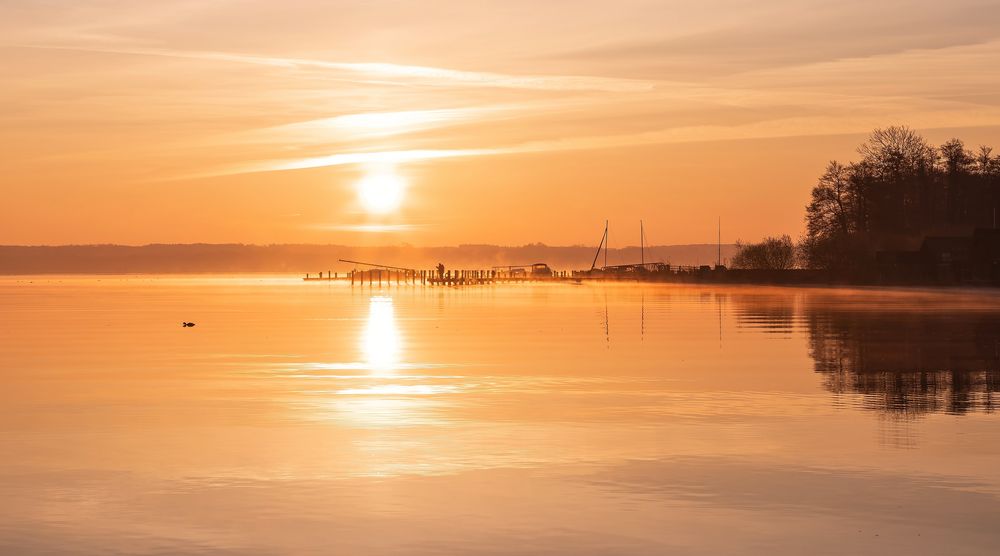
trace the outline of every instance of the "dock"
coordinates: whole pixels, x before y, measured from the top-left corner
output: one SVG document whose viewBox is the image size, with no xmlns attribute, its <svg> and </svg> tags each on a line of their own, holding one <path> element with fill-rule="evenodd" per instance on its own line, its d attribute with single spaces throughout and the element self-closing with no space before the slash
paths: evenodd
<svg viewBox="0 0 1000 556">
<path fill-rule="evenodd" d="M 545 264 L 495 266 L 489 269 L 461 269 L 447 270 L 441 263 L 435 269 L 416 269 L 349 260 L 340 260 L 361 267 L 342 273 L 327 271 L 314 275 L 306 274 L 303 280 L 309 282 L 346 282 L 353 286 L 385 287 L 393 285 L 400 286 L 411 285 L 453 287 L 462 286 L 479 286 L 495 284 L 516 284 L 534 282 L 630 281 L 637 282 L 711 282 L 726 281 L 728 273 L 735 279 L 738 272 L 727 271 L 726 266 L 676 266 L 659 262 L 601 266 L 595 266 L 587 270 L 554 271 Z"/>
<path fill-rule="evenodd" d="M 465 286 L 571 280 L 570 274 L 565 272 L 554 273 L 549 276 L 533 276 L 529 274 L 513 274 L 481 269 L 477 270 L 457 270 L 440 273 L 434 270 L 417 270 L 407 271 L 383 269 L 351 270 L 340 276 L 335 273 L 321 278 L 312 276 L 303 279 L 307 281 L 345 281 L 353 285 L 379 287 L 391 285 Z"/>
<path fill-rule="evenodd" d="M 348 278 L 347 274 L 342 275 L 327 270 L 325 277 L 323 271 L 314 276 L 307 273 L 303 279 L 305 281 L 324 281 L 347 280 Z"/>
<path fill-rule="evenodd" d="M 536 263 L 529 265 L 519 265 L 499 266 L 488 269 L 465 269 L 447 270 L 440 263 L 436 269 L 416 269 L 373 263 L 341 259 L 340 262 L 351 263 L 364 269 L 355 268 L 342 274 L 330 271 L 321 272 L 316 275 L 306 274 L 303 280 L 309 282 L 321 282 L 341 281 L 348 282 L 352 285 L 379 287 L 390 285 L 462 286 L 570 280 L 574 279 L 573 273 L 552 271 L 545 263 Z"/>
<path fill-rule="evenodd" d="M 640 261 L 636 263 L 612 265 L 607 265 L 609 224 L 606 220 L 605 228 L 590 268 L 586 270 L 555 271 L 543 262 L 519 265 L 494 266 L 488 269 L 447 269 L 441 262 L 433 269 L 416 269 L 355 260 L 339 259 L 341 263 L 354 264 L 355 268 L 341 275 L 330 271 L 313 276 L 306 274 L 304 281 L 347 281 L 353 286 L 383 287 L 388 285 L 455 286 L 477 286 L 495 284 L 513 284 L 531 282 L 571 282 L 579 284 L 585 281 L 703 282 L 716 283 L 743 280 L 754 277 L 731 271 L 721 264 L 721 241 L 719 258 L 715 265 L 683 266 L 661 262 L 646 262 L 644 226 L 640 220 Z M 605 264 L 597 266 L 603 250 Z"/>
</svg>

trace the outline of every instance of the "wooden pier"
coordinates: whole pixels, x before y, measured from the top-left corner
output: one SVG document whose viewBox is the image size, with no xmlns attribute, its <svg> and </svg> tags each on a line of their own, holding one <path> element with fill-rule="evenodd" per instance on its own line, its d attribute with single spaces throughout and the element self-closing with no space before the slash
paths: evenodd
<svg viewBox="0 0 1000 556">
<path fill-rule="evenodd" d="M 307 274 L 302 280 L 311 282 L 322 281 L 345 281 L 353 285 L 375 287 L 411 285 L 434 286 L 464 286 L 570 280 L 575 278 L 568 272 L 554 272 L 544 263 L 536 263 L 532 265 L 497 267 L 488 270 L 482 269 L 447 270 L 440 264 L 437 269 L 421 270 L 347 260 L 340 261 L 367 267 L 366 269 L 355 269 L 342 274 L 329 271 L 315 275 Z"/>
<path fill-rule="evenodd" d="M 494 284 L 516 284 L 536 282 L 675 282 L 692 282 L 715 283 L 753 281 L 788 281 L 792 278 L 762 276 L 746 271 L 732 271 L 721 265 L 680 266 L 661 263 L 646 263 L 606 266 L 576 271 L 552 271 L 548 266 L 541 263 L 518 266 L 499 266 L 488 269 L 463 269 L 447 270 L 441 265 L 434 269 L 415 269 L 344 260 L 367 268 L 358 268 L 342 273 L 327 271 L 315 275 L 307 274 L 302 280 L 310 282 L 346 282 L 353 286 L 379 288 L 394 286 L 438 286 L 443 287 L 482 286 Z"/>
<path fill-rule="evenodd" d="M 607 265 L 609 224 L 606 220 L 604 232 L 589 270 L 553 271 L 547 264 L 539 262 L 521 265 L 495 266 L 489 269 L 469 269 L 447 270 L 440 262 L 435 269 L 423 270 L 345 259 L 338 261 L 355 265 L 354 269 L 345 273 L 342 278 L 338 273 L 327 271 L 325 276 L 321 271 L 316 277 L 306 274 L 304 281 L 349 281 L 351 285 L 385 286 L 389 285 L 466 286 L 536 282 L 550 282 L 571 281 L 579 284 L 584 281 L 725 282 L 753 277 L 749 271 L 730 271 L 722 264 L 721 255 L 715 265 L 676 266 L 663 262 L 646 262 L 645 251 L 645 234 L 643 224 L 640 220 L 640 261 L 636 263 L 613 265 Z M 602 250 L 604 254 L 604 265 L 597 266 Z"/>
<path fill-rule="evenodd" d="M 326 282 L 335 281 L 349 282 L 353 286 L 381 287 L 394 285 L 451 286 L 464 286 L 571 280 L 569 273 L 561 272 L 549 276 L 539 277 L 498 272 L 490 270 L 457 270 L 440 273 L 434 270 L 416 270 L 408 271 L 384 269 L 371 269 L 367 270 L 354 270 L 341 274 L 335 273 L 318 276 L 309 275 L 303 278 L 304 281 L 313 282 L 322 281 Z"/>
<path fill-rule="evenodd" d="M 723 265 L 677 266 L 659 262 L 603 266 L 579 271 L 553 271 L 545 263 L 511 266 L 496 266 L 489 269 L 463 269 L 447 270 L 440 263 L 437 268 L 423 270 L 341 259 L 340 262 L 355 264 L 356 268 L 342 274 L 328 271 L 316 275 L 306 274 L 303 280 L 311 282 L 328 282 L 337 281 L 348 282 L 353 286 L 383 287 L 392 286 L 480 286 L 494 284 L 515 284 L 533 282 L 569 282 L 580 283 L 584 281 L 685 282 L 723 282 L 747 279 L 738 272 L 729 271 Z"/>
<path fill-rule="evenodd" d="M 335 273 L 331 271 L 327 271 L 325 277 L 323 271 L 314 276 L 307 273 L 303 279 L 305 281 L 324 281 L 347 280 L 348 278 L 346 273 L 342 275 L 339 273 Z"/>
</svg>

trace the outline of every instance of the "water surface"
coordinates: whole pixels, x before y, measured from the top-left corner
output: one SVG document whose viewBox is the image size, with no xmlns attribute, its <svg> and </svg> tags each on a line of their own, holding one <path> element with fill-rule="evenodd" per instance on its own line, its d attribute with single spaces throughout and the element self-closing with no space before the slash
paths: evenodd
<svg viewBox="0 0 1000 556">
<path fill-rule="evenodd" d="M 899 291 L 657 285 L 543 284 L 457 288 L 387 287 L 383 289 L 273 278 L 10 277 L 0 279 L 0 447 L 0 553 L 9 554 L 888 554 L 993 554 L 1000 538 L 1000 419 L 995 412 L 1000 384 L 1000 295 L 978 291 Z"/>
</svg>

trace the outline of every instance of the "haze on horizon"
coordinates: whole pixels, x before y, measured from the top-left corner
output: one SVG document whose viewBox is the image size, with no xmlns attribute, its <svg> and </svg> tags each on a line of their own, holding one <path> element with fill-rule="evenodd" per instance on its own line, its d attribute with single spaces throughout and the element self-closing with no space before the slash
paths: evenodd
<svg viewBox="0 0 1000 556">
<path fill-rule="evenodd" d="M 854 148 L 873 127 L 908 124 L 937 144 L 957 135 L 971 146 L 1000 140 L 1000 4 L 989 1 L 800 1 L 620 2 L 573 1 L 468 3 L 200 1 L 144 2 L 4 2 L 0 22 L 0 143 L 5 163 L 0 210 L 0 244 L 204 242 L 456 245 L 460 243 L 522 244 L 539 241 L 552 245 L 597 244 L 606 218 L 612 220 L 612 245 L 637 245 L 640 217 L 654 244 L 714 242 L 717 217 L 723 219 L 723 241 L 800 233 L 809 190 L 829 159 L 854 160 Z"/>
</svg>

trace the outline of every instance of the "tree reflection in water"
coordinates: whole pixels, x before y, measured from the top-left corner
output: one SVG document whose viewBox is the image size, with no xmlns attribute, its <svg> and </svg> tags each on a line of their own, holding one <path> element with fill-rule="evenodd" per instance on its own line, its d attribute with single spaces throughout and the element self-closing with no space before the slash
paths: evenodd
<svg viewBox="0 0 1000 556">
<path fill-rule="evenodd" d="M 971 412 L 993 412 L 997 406 L 997 393 L 1000 389 L 1000 308 L 976 303 L 976 297 L 949 293 L 931 294 L 871 291 L 867 292 L 811 292 L 798 295 L 736 294 L 731 297 L 738 326 L 779 334 L 806 333 L 815 371 L 823 376 L 823 386 L 842 402 L 856 404 L 889 417 L 907 419 L 930 413 L 964 414 Z"/>
<path fill-rule="evenodd" d="M 827 307 L 813 308 L 806 310 L 809 332 L 810 353 L 815 363 L 815 371 L 824 374 L 824 386 L 834 394 L 861 394 L 863 407 L 905 417 L 938 412 L 961 414 L 973 411 L 993 412 L 997 406 L 996 393 L 1000 386 L 1000 315 L 994 313 L 935 311 L 848 311 Z"/>
</svg>

